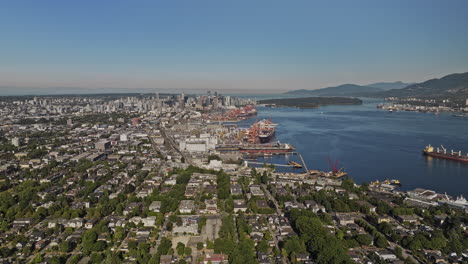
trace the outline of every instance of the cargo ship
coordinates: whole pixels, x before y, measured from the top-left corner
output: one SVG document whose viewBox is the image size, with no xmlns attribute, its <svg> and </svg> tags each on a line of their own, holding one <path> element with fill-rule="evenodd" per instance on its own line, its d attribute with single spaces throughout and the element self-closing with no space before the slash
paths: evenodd
<svg viewBox="0 0 468 264">
<path fill-rule="evenodd" d="M 266 143 L 270 142 L 273 137 L 274 137 L 275 131 L 273 130 L 274 131 L 270 131 L 260 132 L 262 133 L 258 135 L 260 143 Z"/>
<path fill-rule="evenodd" d="M 256 143 L 258 142 L 263 143 L 267 143 L 271 141 L 274 137 L 277 124 L 272 123 L 270 120 L 264 119 L 265 120 L 257 121 L 253 124 L 249 130 L 249 142 L 252 143 Z"/>
<path fill-rule="evenodd" d="M 464 155 L 463 156 L 461 151 L 455 152 L 452 149 L 450 153 L 447 153 L 446 147 L 442 146 L 440 150 L 438 147 L 436 151 L 433 146 L 429 145 L 424 148 L 423 153 L 425 155 L 438 158 L 447 159 L 465 162 L 468 162 L 468 154 Z"/>
<path fill-rule="evenodd" d="M 278 142 L 270 144 L 250 144 L 228 145 L 217 145 L 216 150 L 220 152 L 239 152 L 247 154 L 285 154 L 294 152 L 295 148 L 289 144 L 285 144 Z"/>
<path fill-rule="evenodd" d="M 258 136 L 260 143 L 266 143 L 270 142 L 273 137 L 274 137 L 275 133 L 275 128 L 273 127 L 271 128 L 269 128 L 261 129 L 259 134 Z"/>
</svg>

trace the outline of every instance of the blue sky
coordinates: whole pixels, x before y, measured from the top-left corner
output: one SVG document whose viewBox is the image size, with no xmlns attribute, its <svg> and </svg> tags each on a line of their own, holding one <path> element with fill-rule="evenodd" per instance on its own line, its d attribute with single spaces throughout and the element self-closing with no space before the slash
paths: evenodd
<svg viewBox="0 0 468 264">
<path fill-rule="evenodd" d="M 421 81 L 451 73 L 468 71 L 468 0 L 437 1 L 425 0 L 311 1 L 239 0 L 235 1 L 203 0 L 172 1 L 86 0 L 74 1 L 52 0 L 8 1 L 0 1 L 0 87 L 38 88 L 55 87 L 80 87 L 90 89 L 133 88 L 184 89 L 214 89 L 234 91 L 272 91 L 298 89 L 312 89 L 345 83 L 365 84 L 380 81 Z"/>
</svg>

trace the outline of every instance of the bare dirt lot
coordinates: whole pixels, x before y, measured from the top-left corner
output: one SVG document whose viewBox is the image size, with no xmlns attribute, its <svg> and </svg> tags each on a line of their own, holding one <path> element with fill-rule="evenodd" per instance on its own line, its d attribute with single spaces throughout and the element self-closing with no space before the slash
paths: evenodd
<svg viewBox="0 0 468 264">
<path fill-rule="evenodd" d="M 206 225 L 202 228 L 201 232 L 201 236 L 204 242 L 208 240 L 214 241 L 218 237 L 218 233 L 220 229 L 222 222 L 221 217 L 219 216 L 208 216 L 207 218 Z"/>
</svg>

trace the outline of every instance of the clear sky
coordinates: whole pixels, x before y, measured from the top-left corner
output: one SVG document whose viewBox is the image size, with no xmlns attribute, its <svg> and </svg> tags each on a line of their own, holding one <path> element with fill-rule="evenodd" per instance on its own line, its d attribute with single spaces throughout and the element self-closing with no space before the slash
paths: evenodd
<svg viewBox="0 0 468 264">
<path fill-rule="evenodd" d="M 19 93 L 36 88 L 63 87 L 78 87 L 90 89 L 116 88 L 201 89 L 262 92 L 298 89 L 313 89 L 346 83 L 365 84 L 380 81 L 422 81 L 452 73 L 468 71 L 468 0 L 394 0 L 390 1 L 370 0 L 317 1 L 309 0 L 185 0 L 149 1 L 137 0 L 54 0 L 0 0 L 0 86 L 4 94 L 11 86 Z"/>
</svg>

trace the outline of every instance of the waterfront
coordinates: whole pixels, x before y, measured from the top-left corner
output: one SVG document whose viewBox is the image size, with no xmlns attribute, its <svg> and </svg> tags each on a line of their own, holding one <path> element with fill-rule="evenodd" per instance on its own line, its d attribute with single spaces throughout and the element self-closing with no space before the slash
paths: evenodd
<svg viewBox="0 0 468 264">
<path fill-rule="evenodd" d="M 443 113 L 439 115 L 409 112 L 396 112 L 392 113 L 376 109 L 376 105 L 382 101 L 370 100 L 365 100 L 363 105 L 355 106 L 328 106 L 317 109 L 300 109 L 287 107 L 275 108 L 258 107 L 258 119 L 271 118 L 273 122 L 278 123 L 276 134 L 276 140 L 287 143 L 291 143 L 303 157 L 309 169 L 330 170 L 328 157 L 339 160 L 339 167 L 345 167 L 350 176 L 358 183 L 387 179 L 399 179 L 403 184 L 402 189 L 406 190 L 421 187 L 452 195 L 461 195 L 468 196 L 468 164 L 454 161 L 430 158 L 422 155 L 422 149 L 429 144 L 437 146 L 442 143 L 449 151 L 452 147 L 455 151 L 468 152 L 468 118 L 458 118 Z M 284 157 L 278 157 L 260 158 L 260 162 L 282 163 L 287 164 Z M 246 125 L 252 123 L 256 119 L 249 119 L 240 123 Z M 297 156 L 290 156 L 285 159 L 299 160 Z"/>
</svg>

